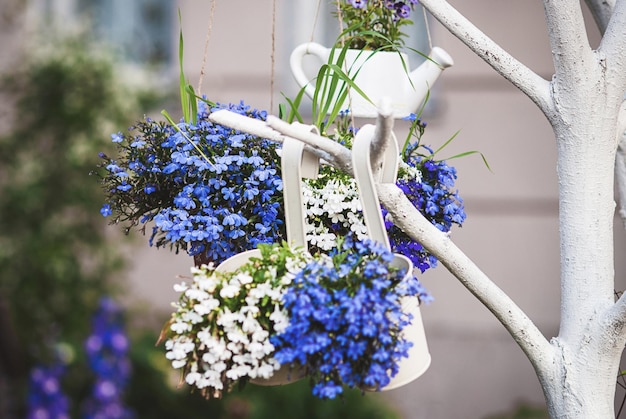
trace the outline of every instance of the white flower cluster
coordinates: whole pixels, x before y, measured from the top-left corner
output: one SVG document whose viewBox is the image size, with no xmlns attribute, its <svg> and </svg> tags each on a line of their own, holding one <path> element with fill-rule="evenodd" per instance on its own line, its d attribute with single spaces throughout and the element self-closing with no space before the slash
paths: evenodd
<svg viewBox="0 0 626 419">
<path fill-rule="evenodd" d="M 337 238 L 335 234 L 329 231 L 323 220 L 329 220 L 333 223 L 339 223 L 347 230 L 354 232 L 358 240 L 364 240 L 367 236 L 367 231 L 360 214 L 362 209 L 355 180 L 351 178 L 347 179 L 334 179 L 329 177 L 327 182 L 321 188 L 317 187 L 306 181 L 303 182 L 303 197 L 306 208 L 307 222 L 307 242 L 323 250 L 329 250 L 337 246 Z"/>
<path fill-rule="evenodd" d="M 422 178 L 421 172 L 418 168 L 405 163 L 400 165 L 400 169 L 398 175 L 399 178 L 409 181 L 413 180 L 414 181 L 420 182 Z"/>
<path fill-rule="evenodd" d="M 286 274 L 277 279 L 276 267 L 269 267 L 261 278 L 268 278 L 261 282 L 255 282 L 253 269 L 243 267 L 235 272 L 216 272 L 213 267 L 204 265 L 199 268 L 190 268 L 193 276 L 190 286 L 184 282 L 174 285 L 175 291 L 182 293 L 179 302 L 172 304 L 176 309 L 170 323 L 169 339 L 165 343 L 167 357 L 175 369 L 182 368 L 185 381 L 201 390 L 206 395 L 218 396 L 240 379 L 270 378 L 281 365 L 273 358 L 274 347 L 270 342 L 270 336 L 285 330 L 289 322 L 286 312 L 282 307 L 281 298 L 295 275 L 306 263 L 305 253 L 301 251 L 296 259 L 286 258 Z"/>
</svg>

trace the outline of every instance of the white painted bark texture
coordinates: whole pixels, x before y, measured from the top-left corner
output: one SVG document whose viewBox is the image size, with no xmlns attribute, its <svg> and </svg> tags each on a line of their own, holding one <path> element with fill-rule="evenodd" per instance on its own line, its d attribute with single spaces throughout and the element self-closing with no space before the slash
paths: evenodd
<svg viewBox="0 0 626 419">
<path fill-rule="evenodd" d="M 598 49 L 592 50 L 588 41 L 580 2 L 561 0 L 544 0 L 545 18 L 553 55 L 554 75 L 550 81 L 544 80 L 497 45 L 445 0 L 422 0 L 421 4 L 444 26 L 505 78 L 525 94 L 541 109 L 553 128 L 558 151 L 556 164 L 559 184 L 559 213 L 561 264 L 561 320 L 559 334 L 548 342 L 533 328 L 523 326 L 529 321 L 518 308 L 507 312 L 508 299 L 497 292 L 478 294 L 473 290 L 482 282 L 490 283 L 482 274 L 469 272 L 470 261 L 453 261 L 447 251 L 436 255 L 498 318 L 525 352 L 535 369 L 542 385 L 550 413 L 553 418 L 614 418 L 614 393 L 620 358 L 625 342 L 626 299 L 614 300 L 613 220 L 615 211 L 614 176 L 623 184 L 624 163 L 621 157 L 616 161 L 617 147 L 624 131 L 624 97 L 626 86 L 626 0 L 586 0 L 603 37 Z M 387 201 L 395 212 L 403 208 L 408 221 L 416 216 L 406 206 Z M 422 237 L 426 248 L 432 249 L 429 238 Z"/>
<path fill-rule="evenodd" d="M 544 0 L 545 19 L 553 54 L 554 74 L 551 80 L 543 79 L 496 44 L 445 0 L 420 0 L 421 4 L 446 28 L 476 54 L 535 103 L 553 126 L 558 151 L 556 165 L 559 184 L 561 319 L 558 336 L 547 339 L 522 310 L 445 235 L 430 224 L 412 205 L 395 184 L 378 185 L 379 198 L 397 224 L 410 236 L 421 243 L 477 298 L 495 315 L 528 357 L 541 383 L 551 417 L 573 419 L 615 418 L 614 397 L 620 358 L 626 342 L 626 295 L 615 301 L 614 286 L 613 222 L 615 211 L 614 180 L 616 176 L 620 200 L 626 199 L 626 170 L 626 151 L 617 152 L 626 126 L 626 0 L 585 0 L 603 36 L 599 47 L 593 51 L 588 42 L 580 2 L 568 0 Z M 348 173 L 352 172 L 348 149 L 312 133 L 303 136 L 279 119 L 270 117 L 267 126 L 221 110 L 210 117 L 216 122 L 279 141 L 286 136 L 298 137 L 312 151 Z M 384 125 L 386 120 L 383 112 L 377 124 Z M 378 140 L 387 142 L 389 135 L 383 133 Z M 619 205 L 626 209 L 626 201 Z"/>
</svg>

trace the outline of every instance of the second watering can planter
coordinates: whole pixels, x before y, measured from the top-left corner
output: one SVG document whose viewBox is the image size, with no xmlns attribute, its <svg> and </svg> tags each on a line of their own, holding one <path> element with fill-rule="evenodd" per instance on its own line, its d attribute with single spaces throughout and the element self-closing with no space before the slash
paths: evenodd
<svg viewBox="0 0 626 419">
<path fill-rule="evenodd" d="M 311 99 L 315 94 L 315 79 L 305 74 L 303 62 L 306 55 L 315 56 L 321 65 L 328 63 L 338 65 L 365 94 L 366 99 L 351 88 L 348 96 L 341 105 L 342 110 L 349 108 L 355 117 L 375 118 L 378 114 L 376 105 L 384 98 L 390 99 L 394 118 L 403 118 L 417 111 L 424 101 L 433 85 L 443 70 L 453 65 L 453 60 L 446 51 L 438 47 L 433 48 L 428 58 L 416 69 L 409 69 L 408 56 L 404 53 L 385 51 L 373 51 L 348 49 L 342 63 L 336 62 L 341 50 L 328 48 L 314 42 L 310 42 L 297 46 L 290 56 L 290 68 L 297 83 Z"/>
<path fill-rule="evenodd" d="M 399 151 L 397 142 L 394 135 L 390 140 L 385 152 L 382 169 L 374 176 L 370 161 L 371 144 L 375 134 L 376 127 L 372 125 L 364 125 L 356 135 L 352 149 L 352 161 L 359 194 L 362 203 L 364 220 L 369 236 L 378 242 L 384 244 L 387 249 L 391 249 L 384 221 L 382 216 L 380 203 L 376 189 L 376 183 L 395 183 L 399 161 Z M 392 390 L 410 383 L 425 373 L 431 364 L 431 358 L 420 311 L 419 301 L 417 297 L 403 297 L 401 303 L 403 312 L 410 314 L 413 321 L 403 330 L 404 336 L 412 345 L 408 352 L 408 357 L 402 359 L 399 363 L 399 371 L 391 380 L 389 384 L 380 390 L 385 391 Z M 405 271 L 407 275 L 411 275 L 413 270 L 413 264 L 406 256 L 396 253 L 391 264 Z"/>
</svg>

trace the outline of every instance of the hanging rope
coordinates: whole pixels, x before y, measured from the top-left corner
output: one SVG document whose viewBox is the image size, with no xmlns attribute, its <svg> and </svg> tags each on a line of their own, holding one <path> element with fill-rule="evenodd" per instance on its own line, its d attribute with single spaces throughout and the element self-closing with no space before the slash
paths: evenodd
<svg viewBox="0 0 626 419">
<path fill-rule="evenodd" d="M 348 100 L 348 106 L 350 113 L 351 124 L 353 128 L 356 127 L 354 116 L 352 110 L 352 98 L 350 85 L 346 86 L 348 92 L 347 96 Z M 339 28 L 339 33 L 343 33 L 343 17 L 342 12 L 339 1 L 336 2 L 337 8 L 337 13 Z M 349 75 L 349 70 L 347 67 L 347 63 L 344 59 L 343 66 L 343 70 L 346 75 Z M 340 39 L 340 44 L 342 48 L 345 46 L 344 38 L 342 36 Z"/>
<path fill-rule="evenodd" d="M 314 40 L 314 35 L 317 24 L 319 17 L 321 6 L 321 0 L 319 0 L 317 4 L 316 12 L 310 38 L 310 42 L 313 42 Z"/>
<path fill-rule="evenodd" d="M 203 59 L 202 61 L 197 92 L 198 95 L 201 96 L 203 78 L 204 78 L 206 63 L 208 55 L 208 47 L 213 27 L 214 18 L 215 12 L 216 0 L 211 0 L 211 6 L 209 19 L 207 32 L 205 42 Z"/>
<path fill-rule="evenodd" d="M 422 8 L 424 20 L 424 24 L 426 29 L 429 51 L 432 50 L 433 46 L 432 39 L 429 26 L 427 13 L 425 8 L 423 6 L 419 6 Z"/>
<path fill-rule="evenodd" d="M 276 0 L 273 0 L 272 7 L 272 21 L 271 44 L 271 69 L 270 92 L 270 113 L 274 112 L 273 111 L 274 86 L 275 80 L 275 45 L 276 23 Z"/>
</svg>

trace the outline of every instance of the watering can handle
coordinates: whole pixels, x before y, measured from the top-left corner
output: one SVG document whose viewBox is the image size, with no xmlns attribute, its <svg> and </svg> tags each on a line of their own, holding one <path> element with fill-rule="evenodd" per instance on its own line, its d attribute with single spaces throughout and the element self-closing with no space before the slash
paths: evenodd
<svg viewBox="0 0 626 419">
<path fill-rule="evenodd" d="M 306 55 L 312 55 L 318 58 L 323 63 L 327 62 L 329 55 L 329 50 L 318 43 L 313 42 L 309 42 L 297 46 L 290 55 L 290 67 L 294 78 L 300 88 L 304 88 L 306 93 L 309 97 L 313 98 L 315 90 L 310 80 L 306 75 L 303 68 L 303 60 Z"/>
<path fill-rule="evenodd" d="M 371 144 L 375 131 L 375 125 L 365 125 L 358 132 L 353 141 L 352 154 L 352 160 L 355 178 L 361 202 L 366 227 L 370 238 L 385 245 L 388 250 L 391 248 L 380 208 L 380 203 L 377 192 L 370 162 Z M 399 149 L 394 135 L 393 134 L 385 151 L 379 183 L 395 183 L 396 179 L 399 157 Z"/>
<path fill-rule="evenodd" d="M 283 143 L 281 158 L 285 217 L 287 241 L 291 244 L 306 249 L 307 247 L 305 221 L 305 214 L 301 182 L 303 175 L 312 179 L 317 176 L 319 165 L 319 159 L 311 153 L 304 150 L 304 143 L 298 140 L 286 136 Z M 302 125 L 303 129 L 310 132 L 311 126 Z"/>
</svg>

